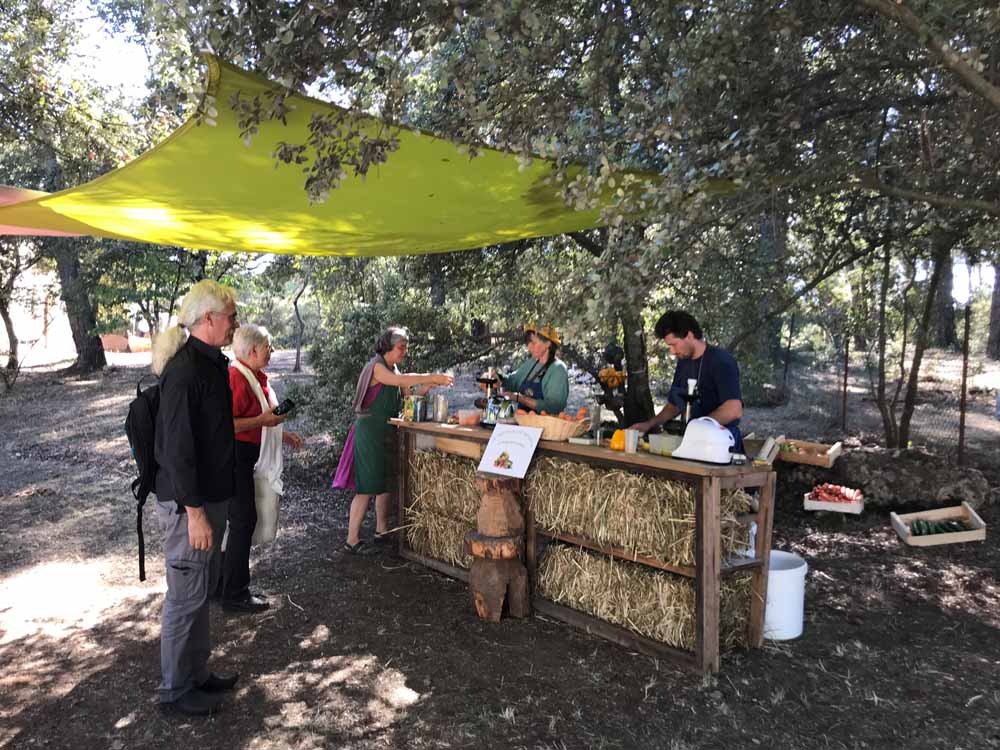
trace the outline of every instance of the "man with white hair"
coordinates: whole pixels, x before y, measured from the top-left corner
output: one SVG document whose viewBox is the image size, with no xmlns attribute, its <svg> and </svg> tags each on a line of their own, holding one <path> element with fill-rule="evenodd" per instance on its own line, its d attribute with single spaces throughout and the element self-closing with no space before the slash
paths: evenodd
<svg viewBox="0 0 1000 750">
<path fill-rule="evenodd" d="M 218 710 L 221 703 L 218 693 L 233 689 L 239 676 L 212 674 L 207 664 L 211 649 L 209 610 L 209 592 L 215 589 L 220 570 L 219 548 L 225 528 L 229 501 L 234 493 L 234 429 L 228 371 L 229 360 L 219 349 L 229 344 L 238 325 L 234 290 L 208 279 L 194 285 L 180 305 L 177 325 L 160 334 L 154 343 L 153 368 L 160 376 L 160 404 L 157 416 L 155 446 L 157 511 L 162 525 L 167 588 L 161 616 L 161 682 L 159 688 L 161 707 L 187 715 L 204 716 Z"/>
</svg>

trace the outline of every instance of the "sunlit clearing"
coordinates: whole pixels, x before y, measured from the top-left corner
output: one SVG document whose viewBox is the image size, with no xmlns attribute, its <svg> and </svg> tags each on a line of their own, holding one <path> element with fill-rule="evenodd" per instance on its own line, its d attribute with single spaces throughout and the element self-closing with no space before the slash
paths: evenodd
<svg viewBox="0 0 1000 750">
<path fill-rule="evenodd" d="M 263 724 L 270 729 L 266 742 L 262 739 L 254 739 L 246 746 L 251 749 L 282 746 L 282 739 L 297 747 L 325 747 L 324 740 L 332 734 L 361 738 L 384 732 L 384 742 L 391 744 L 391 730 L 420 699 L 421 695 L 406 685 L 405 674 L 381 663 L 373 654 L 337 656 L 291 663 L 281 671 L 261 676 L 253 688 L 263 690 L 272 713 L 263 717 Z"/>
<path fill-rule="evenodd" d="M 29 635 L 40 634 L 55 638 L 65 637 L 76 630 L 90 628 L 100 621 L 102 612 L 130 596 L 147 596 L 154 590 L 150 587 L 130 587 L 110 586 L 105 579 L 111 574 L 112 564 L 108 559 L 78 563 L 58 562 L 41 564 L 22 571 L 0 582 L 0 646 Z"/>
</svg>

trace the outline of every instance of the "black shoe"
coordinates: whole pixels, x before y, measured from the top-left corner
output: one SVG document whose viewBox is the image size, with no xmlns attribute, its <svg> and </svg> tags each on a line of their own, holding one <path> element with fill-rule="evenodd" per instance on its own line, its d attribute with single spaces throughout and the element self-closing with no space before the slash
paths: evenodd
<svg viewBox="0 0 1000 750">
<path fill-rule="evenodd" d="M 223 610 L 230 613 L 253 614 L 260 613 L 269 609 L 270 605 L 266 600 L 261 597 L 254 595 L 248 597 L 236 600 L 224 600 L 221 605 Z"/>
<path fill-rule="evenodd" d="M 345 542 L 343 548 L 348 554 L 360 556 L 369 556 L 377 554 L 379 550 L 371 544 L 361 539 L 357 544 L 352 545 Z"/>
<path fill-rule="evenodd" d="M 214 673 L 210 673 L 209 677 L 201 684 L 196 688 L 204 693 L 213 694 L 233 690 L 239 678 L 239 674 L 235 673 L 228 675 L 218 675 Z"/>
<path fill-rule="evenodd" d="M 193 689 L 183 694 L 176 701 L 160 703 L 162 711 L 169 712 L 174 712 L 189 716 L 207 716 L 220 710 L 222 702 L 220 697 L 211 695 L 199 689 Z"/>
<path fill-rule="evenodd" d="M 376 533 L 373 539 L 373 544 L 379 546 L 389 546 L 394 545 L 396 541 L 395 537 L 395 533 L 390 531 L 390 532 Z"/>
</svg>

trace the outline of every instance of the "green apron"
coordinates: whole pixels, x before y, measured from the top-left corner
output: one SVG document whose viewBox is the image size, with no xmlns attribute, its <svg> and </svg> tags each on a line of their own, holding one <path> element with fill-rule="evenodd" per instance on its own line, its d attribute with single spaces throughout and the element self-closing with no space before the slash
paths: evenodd
<svg viewBox="0 0 1000 750">
<path fill-rule="evenodd" d="M 368 408 L 366 414 L 358 416 L 355 423 L 354 442 L 354 464 L 356 495 L 375 495 L 388 492 L 395 475 L 396 452 L 395 447 L 395 428 L 388 424 L 388 420 L 399 415 L 402 401 L 399 388 L 383 385 L 372 404 Z"/>
</svg>

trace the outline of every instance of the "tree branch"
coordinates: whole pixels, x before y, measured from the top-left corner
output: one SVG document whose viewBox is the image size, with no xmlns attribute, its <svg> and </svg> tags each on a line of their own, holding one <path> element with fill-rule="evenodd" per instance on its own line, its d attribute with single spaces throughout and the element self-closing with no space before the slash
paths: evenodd
<svg viewBox="0 0 1000 750">
<path fill-rule="evenodd" d="M 901 0 L 860 0 L 861 3 L 881 15 L 896 21 L 927 47 L 950 70 L 957 76 L 966 88 L 982 97 L 996 110 L 1000 112 L 1000 89 L 993 85 L 961 57 L 946 41 L 936 34 L 930 25 L 908 8 L 903 5 Z"/>
<path fill-rule="evenodd" d="M 839 187 L 853 187 L 872 191 L 884 195 L 927 204 L 938 207 L 959 210 L 968 210 L 982 212 L 996 216 L 1000 216 L 1000 203 L 968 198 L 954 197 L 887 185 L 881 182 L 872 176 L 863 176 L 859 182 Z"/>
</svg>

